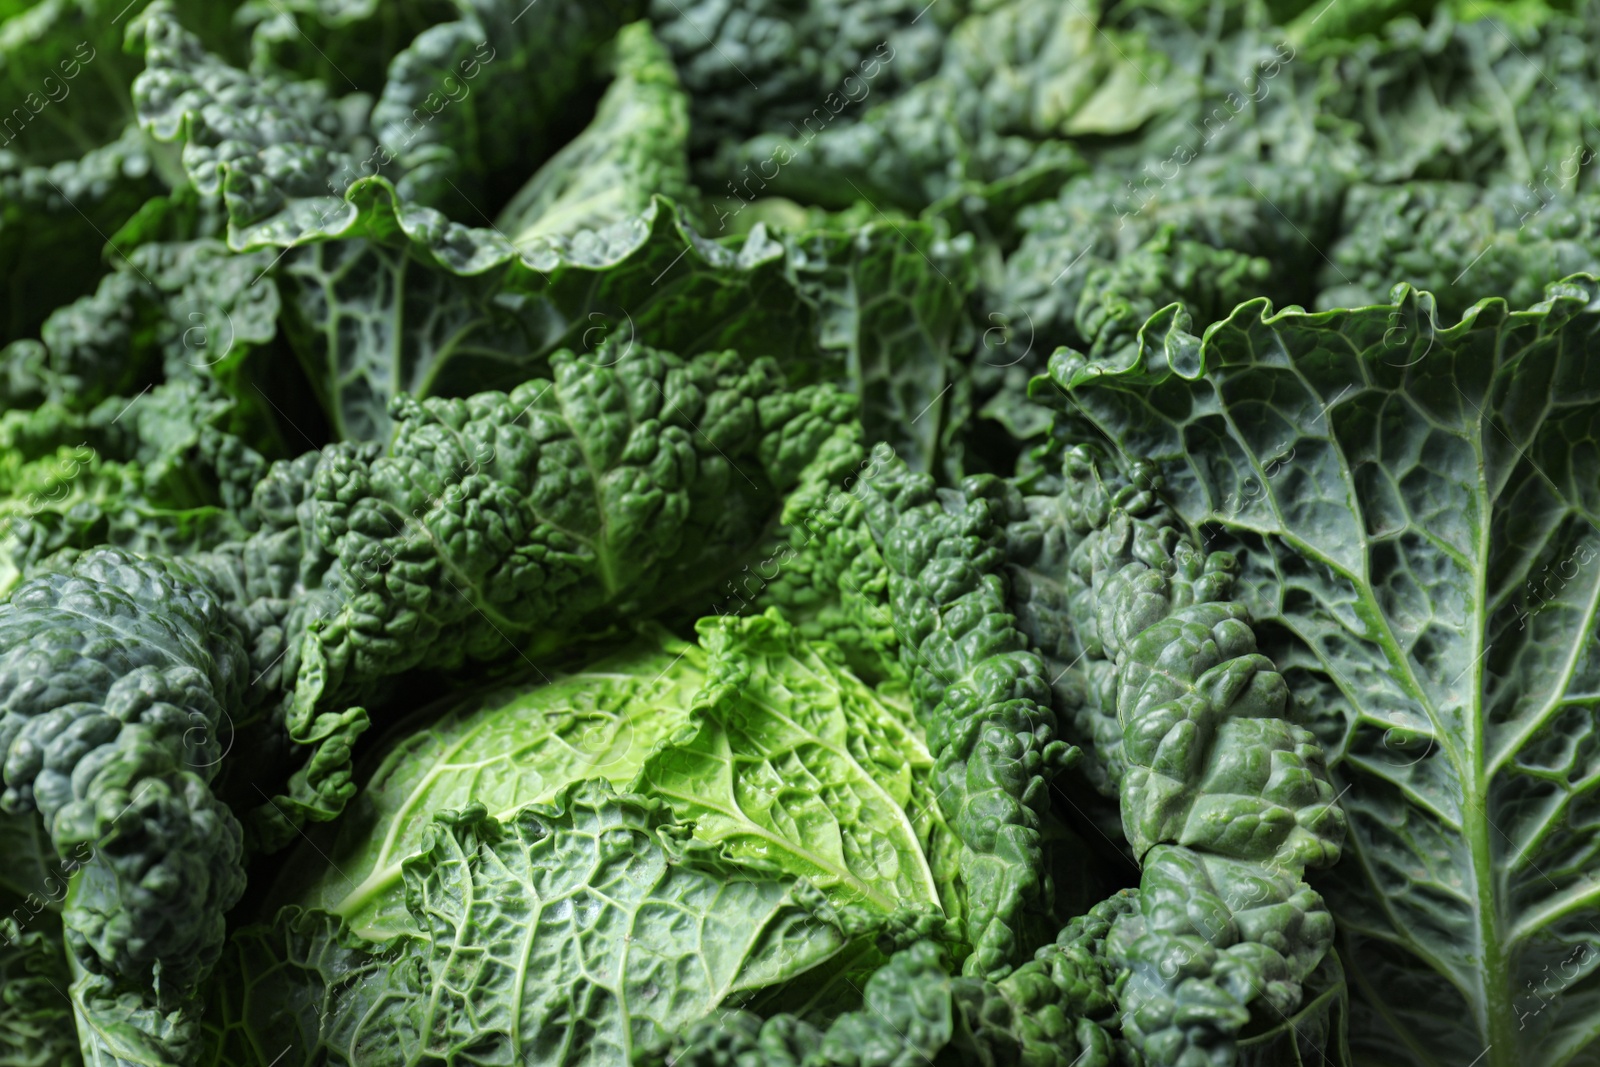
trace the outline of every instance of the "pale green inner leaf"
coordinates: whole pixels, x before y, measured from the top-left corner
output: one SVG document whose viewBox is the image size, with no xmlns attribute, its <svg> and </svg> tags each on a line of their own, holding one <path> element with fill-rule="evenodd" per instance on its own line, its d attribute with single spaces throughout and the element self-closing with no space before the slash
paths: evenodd
<svg viewBox="0 0 1600 1067">
<path fill-rule="evenodd" d="M 308 855 L 314 882 L 293 892 L 295 902 L 340 913 L 361 935 L 378 941 L 415 928 L 400 892 L 401 862 L 418 853 L 434 813 L 480 803 L 502 820 L 530 803 L 547 801 L 571 782 L 602 776 L 621 789 L 629 784 L 648 755 L 687 723 L 690 701 L 703 682 L 702 655 L 691 646 L 664 638 L 658 646 L 653 640 L 593 664 L 589 669 L 538 684 L 479 697 L 414 733 L 388 753 L 357 801 L 339 822 L 340 832 L 325 862 Z"/>
</svg>

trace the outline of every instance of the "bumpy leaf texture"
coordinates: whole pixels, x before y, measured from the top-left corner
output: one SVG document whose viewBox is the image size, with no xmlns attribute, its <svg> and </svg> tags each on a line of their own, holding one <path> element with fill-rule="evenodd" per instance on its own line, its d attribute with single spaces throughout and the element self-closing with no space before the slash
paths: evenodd
<svg viewBox="0 0 1600 1067">
<path fill-rule="evenodd" d="M 647 21 L 625 26 L 613 42 L 609 64 L 614 77 L 587 128 L 553 155 L 500 211 L 497 224 L 518 247 L 608 226 L 644 212 L 655 194 L 683 202 L 695 199 L 688 171 L 689 102 L 665 48 L 656 40 Z"/>
<path fill-rule="evenodd" d="M 516 0 L 457 0 L 463 17 L 425 30 L 390 64 L 387 81 L 371 115 L 379 165 L 397 165 L 401 195 L 408 202 L 440 209 L 455 219 L 483 223 L 557 148 L 573 139 L 578 121 L 588 111 L 600 72 L 593 61 L 624 25 L 643 14 L 644 0 L 560 0 L 532 5 Z"/>
<path fill-rule="evenodd" d="M 149 200 L 182 183 L 181 170 L 131 125 L 131 86 L 140 65 L 122 49 L 123 34 L 146 0 L 43 0 L 17 12 L 0 8 L 0 90 L 6 111 L 0 115 L 0 287 L 8 297 L 5 316 L 0 321 L 0 343 L 33 335 L 50 310 L 91 291 L 109 260 L 120 259 L 118 231 Z M 234 0 L 183 0 L 179 5 L 188 24 L 210 41 L 229 41 Z M 48 248 L 51 269 L 39 269 L 39 255 Z"/>
<path fill-rule="evenodd" d="M 45 914 L 24 927 L 9 916 L 0 920 L 0 981 L 5 982 L 0 997 L 0 1063 L 8 1067 L 75 1067 L 80 1060 L 72 1004 L 65 993 L 71 982 L 66 963 L 59 915 Z"/>
<path fill-rule="evenodd" d="M 481 806 L 438 818 L 424 851 L 405 863 L 406 899 L 420 936 L 403 935 L 379 946 L 360 942 L 325 914 L 286 909 L 273 927 L 254 927 L 235 940 L 208 1017 L 207 1043 L 215 1056 L 242 1063 L 260 1034 L 284 1035 L 292 1064 L 411 1065 L 467 1058 L 489 1065 L 624 1064 L 730 998 L 804 972 L 835 954 L 844 942 L 838 928 L 814 914 L 815 889 L 733 868 L 693 842 L 660 803 L 614 793 L 608 783 L 592 779 L 563 790 L 552 804 L 527 807 L 503 825 L 485 815 Z"/>
<path fill-rule="evenodd" d="M 1115 37 L 1112 49 L 1102 45 L 1093 5 L 1060 5 L 1037 0 L 1008 0 L 968 14 L 951 28 L 935 72 L 881 103 L 869 94 L 881 82 L 891 83 L 899 54 L 892 39 L 869 43 L 858 52 L 852 83 L 808 108 L 802 118 L 743 143 L 726 143 L 705 175 L 755 172 L 771 180 L 772 192 L 808 203 L 845 208 L 857 199 L 914 212 L 941 202 L 952 203 L 965 194 L 982 193 L 1005 205 L 1048 194 L 1084 165 L 1065 137 L 1129 133 L 1186 97 L 1184 85 L 1169 75 L 1173 61 L 1159 49 L 1149 47 L 1142 29 Z"/>
<path fill-rule="evenodd" d="M 452 702 L 448 710 L 422 709 L 415 718 L 426 725 L 402 722 L 376 769 L 363 776 L 363 788 L 330 833 L 315 834 L 288 859 L 273 898 L 339 914 L 359 936 L 378 942 L 416 929 L 405 904 L 401 875 L 403 861 L 420 853 L 434 813 L 482 804 L 495 819 L 506 820 L 531 803 L 546 803 L 571 782 L 602 776 L 619 789 L 629 787 L 652 752 L 686 730 L 693 700 L 705 682 L 704 652 L 657 632 L 578 671 L 548 679 L 538 676 Z"/>
<path fill-rule="evenodd" d="M 28 574 L 43 566 L 66 565 L 73 553 L 109 543 L 136 551 L 178 550 L 221 540 L 238 529 L 223 510 L 199 499 L 173 499 L 160 491 L 150 492 L 146 471 L 138 465 L 107 461 L 87 445 L 57 448 L 35 460 L 25 461 L 21 452 L 9 451 L 0 457 L 0 486 L 6 497 L 0 504 L 0 591 L 9 591 Z"/>
<path fill-rule="evenodd" d="M 812 882 L 840 906 L 862 904 L 888 913 L 899 907 L 923 911 L 940 907 L 940 887 L 924 851 L 933 823 L 929 813 L 911 810 L 915 777 L 925 775 L 933 762 L 912 724 L 868 687 L 832 661 L 830 647 L 809 645 L 777 612 L 748 618 L 704 619 L 698 626 L 708 657 L 706 688 L 697 698 L 687 734 L 649 756 L 633 789 L 665 800 L 681 821 L 695 825 L 695 840 L 718 845 L 729 862 L 766 863 Z"/>
<path fill-rule="evenodd" d="M 691 355 L 728 346 L 778 356 L 795 376 L 815 376 L 803 304 L 782 279 L 782 247 L 758 232 L 735 250 L 702 239 L 667 200 L 652 200 L 644 211 L 599 231 L 582 231 L 569 239 L 542 242 L 523 256 L 499 232 L 450 224 L 433 211 L 401 205 L 391 187 L 379 181 L 352 189 L 350 203 L 362 205 L 349 226 L 284 256 L 281 282 L 291 309 L 290 335 L 341 439 L 382 441 L 392 427 L 386 405 L 397 394 L 462 396 L 488 388 L 509 389 L 537 374 L 548 374 L 550 354 L 565 346 L 598 361 L 595 350 L 608 343 L 615 354 L 639 340 Z"/>
<path fill-rule="evenodd" d="M 0 738 L 5 750 L 3 803 L 9 812 L 38 811 L 55 854 L 77 867 L 63 905 L 64 944 L 55 950 L 71 954 L 73 998 L 85 1055 L 97 1063 L 161 1064 L 184 1058 L 196 1034 L 195 990 L 222 950 L 225 914 L 244 889 L 241 825 L 209 788 L 225 751 L 229 716 L 243 686 L 246 661 L 236 632 L 197 572 L 171 560 L 137 558 L 109 548 L 88 553 L 67 571 L 45 574 L 21 585 L 0 608 Z"/>
<path fill-rule="evenodd" d="M 861 400 L 863 428 L 869 442 L 885 441 L 911 468 L 956 478 L 963 468 L 961 437 L 970 403 L 966 358 L 974 340 L 965 305 L 976 284 L 977 268 L 970 234 L 952 238 L 938 222 L 897 224 L 885 221 L 850 230 L 806 233 L 786 240 L 785 272 L 813 312 L 818 354 Z"/>
<path fill-rule="evenodd" d="M 71 982 L 59 909 L 67 891 L 67 880 L 89 854 L 87 849 L 77 850 L 67 863 L 59 860 L 36 812 L 17 814 L 0 813 L 0 847 L 6 857 L 6 870 L 0 876 L 0 1063 L 8 1067 L 75 1067 L 79 1063 L 77 1038 L 68 991 Z"/>
<path fill-rule="evenodd" d="M 532 180 L 527 203 L 512 204 L 511 235 L 531 231 L 541 238 L 521 251 L 480 210 L 463 216 L 482 229 L 450 220 L 414 187 L 457 167 L 456 149 L 435 140 L 467 109 L 483 106 L 529 108 L 517 91 L 484 105 L 495 66 L 468 56 L 460 61 L 472 72 L 447 75 L 472 94 L 413 131 L 424 138 L 406 165 L 391 162 L 381 103 L 375 118 L 379 145 L 363 159 L 366 134 L 352 126 L 317 83 L 290 83 L 237 70 L 208 52 L 168 14 L 156 10 L 144 21 L 148 67 L 137 93 L 141 124 L 161 141 L 179 139 L 190 178 L 202 192 L 221 193 L 228 205 L 230 246 L 268 250 L 287 311 L 286 330 L 339 439 L 383 441 L 391 430 L 388 402 L 403 391 L 417 398 L 510 388 L 549 369 L 549 356 L 562 346 L 590 352 L 603 343 L 641 339 L 691 355 L 728 346 L 782 356 L 802 354 L 801 303 L 781 279 L 782 248 L 758 232 L 736 251 L 706 242 L 647 184 L 682 151 L 683 129 L 670 115 L 675 98 L 644 26 L 631 28 L 609 104 L 570 151 L 583 159 L 556 158 Z M 572 186 L 575 167 L 608 158 L 627 178 L 628 196 L 603 210 L 580 203 L 582 189 L 609 191 L 619 182 Z M 610 130 L 633 110 L 646 110 L 663 128 L 632 152 Z M 436 26 L 419 37 L 417 49 L 472 38 L 467 21 Z M 564 5 L 546 3 L 505 32 L 528 33 L 528 24 L 560 15 Z M 244 121 L 239 99 L 253 100 L 263 119 Z"/>
<path fill-rule="evenodd" d="M 1035 192 L 1020 206 L 986 191 L 984 212 L 963 209 L 976 232 L 992 232 L 1006 260 L 1004 276 L 983 295 L 987 316 L 1012 343 L 983 359 L 974 391 L 983 398 L 999 387 L 985 412 L 1019 437 L 1039 437 L 1047 425 L 1022 398 L 1027 379 L 1061 343 L 1089 350 L 1098 328 L 1086 291 L 1097 270 L 1124 260 L 1170 225 L 1177 241 L 1270 261 L 1270 275 L 1205 292 L 1183 283 L 1183 263 L 1201 261 L 1192 249 L 1145 276 L 1188 305 L 1196 335 L 1243 299 L 1268 295 L 1276 305 L 1357 306 L 1386 300 L 1390 286 L 1402 280 L 1433 288 L 1450 316 L 1485 294 L 1503 295 L 1521 307 L 1534 302 L 1546 283 L 1588 266 L 1595 70 L 1591 56 L 1567 43 L 1593 34 L 1593 9 L 1548 17 L 1540 30 L 1488 21 L 1461 22 L 1442 10 L 1426 29 L 1403 18 L 1358 41 L 1313 49 L 1300 29 L 1273 27 L 1253 8 L 1215 12 L 1186 27 L 1163 4 L 1121 5 L 1098 16 L 1105 38 L 1143 67 L 1149 49 L 1159 49 L 1172 65 L 1159 84 L 1186 87 L 1179 101 L 1153 113 L 1132 138 L 1074 142 L 1094 168 L 1068 177 L 1053 201 Z M 1132 272 L 1116 282 L 1159 296 Z M 1135 309 L 1125 322 L 1131 333 L 1151 308 Z M 1223 262 L 1213 270 L 1226 283 L 1232 268 Z"/>
<path fill-rule="evenodd" d="M 563 643 L 588 626 L 661 610 L 667 597 L 689 598 L 760 539 L 783 493 L 855 408 L 850 398 L 827 386 L 786 389 L 774 361 L 720 353 L 687 360 L 638 346 L 593 362 L 557 352 L 554 380 L 534 379 L 507 393 L 482 393 L 464 400 L 396 401 L 398 429 L 389 447 L 342 443 L 276 467 L 255 491 L 260 528 L 242 542 L 222 546 L 202 560 L 231 605 L 264 692 L 280 702 L 290 738 L 317 753 L 290 792 L 262 811 L 267 839 L 279 841 L 303 818 L 331 819 L 349 796 L 348 745 L 367 725 L 361 703 L 388 693 L 402 673 L 418 669 L 456 671 L 468 663 L 512 659 Z"/>
<path fill-rule="evenodd" d="M 756 0 L 744 4 L 723 0 L 651 0 L 650 15 L 691 93 L 695 151 L 712 152 L 720 145 L 760 133 L 788 132 L 826 108 L 825 114 L 837 114 L 848 102 L 859 104 L 875 91 L 881 98 L 922 79 L 936 67 L 949 28 L 969 7 L 964 0 L 931 7 L 913 0 L 880 0 L 868 4 L 823 0 Z M 726 176 L 718 176 L 706 184 L 719 193 Z"/>
<path fill-rule="evenodd" d="M 1230 1064 L 1242 1056 L 1267 1060 L 1329 1053 L 1325 1038 L 1343 1027 L 1343 985 L 1332 952 L 1333 922 L 1318 894 L 1303 882 L 1304 870 L 1336 862 L 1345 830 L 1314 736 L 1289 718 L 1288 688 L 1271 661 L 1260 654 L 1247 611 L 1234 600 L 1234 559 L 1198 548 L 1160 497 L 1147 464 L 1098 462 L 1092 450 L 1080 446 L 1061 457 L 1057 494 L 1024 498 L 1006 535 L 1013 556 L 1008 569 L 1019 624 L 1053 671 L 1053 691 L 1067 734 L 1094 752 L 1092 782 L 1120 798 L 1120 830 L 1142 871 L 1136 908 L 1115 921 L 1105 953 L 1127 976 L 1119 995 L 1124 1037 L 1152 1064 Z"/>
<path fill-rule="evenodd" d="M 967 939 L 973 950 L 963 968 L 973 976 L 1004 976 L 1024 957 L 1029 929 L 1047 917 L 1053 893 L 1039 827 L 1049 804 L 1049 780 L 1079 752 L 1054 736 L 1056 723 L 1041 662 L 1006 610 L 1006 589 L 1001 570 L 1008 485 L 987 475 L 965 480 L 959 490 L 937 490 L 930 476 L 911 472 L 882 445 L 873 454 L 877 473 L 862 482 L 868 524 L 888 566 L 895 625 L 901 639 L 901 659 L 935 764 L 932 779 L 938 802 L 962 847 L 959 866 L 966 904 Z"/>
<path fill-rule="evenodd" d="M 220 951 L 222 915 L 243 890 L 238 824 L 206 787 L 219 761 L 225 718 L 241 685 L 245 662 L 235 632 L 195 572 L 173 562 L 140 560 L 112 549 L 89 553 L 70 570 L 25 582 L 0 608 L 0 628 L 7 634 L 0 688 L 4 693 L 5 803 L 10 810 L 39 810 L 57 852 L 64 857 L 86 843 L 96 856 L 81 876 L 65 916 L 74 948 L 87 949 L 114 974 L 156 981 L 167 1000 L 181 1000 Z"/>
<path fill-rule="evenodd" d="M 554 381 L 535 379 L 506 394 L 488 393 L 464 401 L 396 402 L 407 428 L 389 448 L 346 446 L 326 451 L 314 477 L 313 535 L 340 561 L 332 576 L 348 594 L 317 635 L 317 665 L 302 667 L 302 681 L 333 699 L 424 660 L 447 669 L 471 658 L 497 657 L 512 634 L 559 633 L 556 618 L 576 619 L 606 603 L 626 611 L 664 588 L 684 593 L 713 570 L 723 545 L 754 541 L 783 488 L 793 483 L 812 443 L 825 439 L 853 408 L 848 398 L 828 388 L 785 392 L 774 363 L 722 353 L 688 361 L 640 347 L 605 368 L 558 353 Z M 437 607 L 424 613 L 417 598 L 426 591 Z"/>
<path fill-rule="evenodd" d="M 1105 1067 L 1138 1063 L 1135 1053 L 1114 1035 L 1116 971 L 1100 955 L 1113 921 L 1128 910 L 1132 898 L 1120 895 L 1072 921 L 1055 942 L 1041 947 L 1033 959 L 997 984 L 970 977 L 950 977 L 937 946 L 925 940 L 897 953 L 865 984 L 863 1009 L 844 1013 L 823 1030 L 789 1014 L 762 1020 L 740 1011 L 695 1023 L 676 1040 L 663 1062 L 698 1067 L 734 1063 L 750 1067 L 791 1067 L 798 1064 L 844 1064 L 853 1067 L 899 1067 L 915 1063 L 1027 1064 L 1031 1067 Z M 640 1061 L 650 1067 L 663 1063 L 661 1051 Z"/>
<path fill-rule="evenodd" d="M 1594 1056 L 1596 909 L 1591 874 L 1594 841 L 1593 676 L 1597 666 L 1595 453 L 1600 411 L 1593 361 L 1600 284 L 1581 276 L 1551 287 L 1548 300 L 1525 312 L 1485 299 L 1447 330 L 1438 325 L 1431 296 L 1402 289 L 1392 305 L 1314 314 L 1248 302 L 1200 339 L 1172 350 L 1149 345 L 1121 362 L 1096 363 L 1062 352 L 1051 371 L 1085 417 L 1121 447 L 1155 461 L 1182 518 L 1239 559 L 1239 598 L 1259 621 L 1263 649 L 1282 669 L 1305 720 L 1320 732 L 1350 825 L 1349 858 L 1320 883 L 1337 918 L 1353 994 L 1351 1035 L 1358 1058 L 1400 1063 L 1572 1064 Z"/>
<path fill-rule="evenodd" d="M 860 425 L 847 425 L 827 440 L 785 501 L 778 529 L 758 550 L 759 559 L 747 564 L 717 590 L 711 609 L 718 614 L 740 614 L 775 606 L 808 639 L 829 641 L 840 649 L 854 673 L 873 684 L 900 678 L 899 643 L 889 606 L 888 573 L 865 519 L 859 480 L 881 470 L 862 445 Z"/>
<path fill-rule="evenodd" d="M 1542 177 L 1539 186 L 1503 184 L 1485 188 L 1454 182 L 1412 182 L 1399 186 L 1357 185 L 1348 192 L 1344 209 L 1344 235 L 1332 248 L 1319 280 L 1327 287 L 1316 297 L 1318 307 L 1355 307 L 1389 302 L 1389 290 L 1401 280 L 1434 296 L 1441 317 L 1453 321 L 1485 293 L 1501 296 L 1514 308 L 1529 307 L 1541 299 L 1548 284 L 1572 274 L 1600 269 L 1595 252 L 1600 202 L 1591 190 L 1574 195 L 1551 184 L 1553 174 Z M 1576 170 L 1581 161 L 1593 161 L 1587 149 L 1580 147 L 1562 163 Z"/>
</svg>

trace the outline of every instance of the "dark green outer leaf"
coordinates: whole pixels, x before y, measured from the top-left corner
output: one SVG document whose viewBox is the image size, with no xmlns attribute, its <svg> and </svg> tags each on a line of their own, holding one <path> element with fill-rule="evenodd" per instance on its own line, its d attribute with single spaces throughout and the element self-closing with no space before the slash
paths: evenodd
<svg viewBox="0 0 1600 1067">
<path fill-rule="evenodd" d="M 0 98 L 5 110 L 0 113 L 0 149 L 27 165 L 46 166 L 78 159 L 95 149 L 117 140 L 131 120 L 130 86 L 141 65 L 137 58 L 125 54 L 121 46 L 126 27 L 143 3 L 139 0 L 42 0 L 25 13 L 0 22 Z M 232 4 L 226 0 L 196 4 L 190 1 L 186 16 L 210 14 L 225 25 Z"/>
<path fill-rule="evenodd" d="M 1552 174 L 1541 178 L 1540 187 L 1506 184 L 1482 188 L 1466 183 L 1412 181 L 1399 186 L 1356 185 L 1346 193 L 1341 234 L 1320 274 L 1319 308 L 1350 307 L 1385 302 L 1394 284 L 1402 280 L 1435 296 L 1442 318 L 1452 322 L 1483 295 L 1501 296 L 1514 308 L 1529 307 L 1541 299 L 1548 284 L 1572 274 L 1600 269 L 1595 236 L 1600 232 L 1600 199 L 1590 191 L 1573 197 L 1550 187 Z M 1576 149 L 1561 167 L 1576 166 L 1584 149 Z"/>
<path fill-rule="evenodd" d="M 922 1063 L 994 1065 L 1019 1063 L 1032 1067 L 1109 1067 L 1139 1064 L 1138 1055 L 1114 1034 L 1116 971 L 1102 956 L 1111 925 L 1137 905 L 1137 895 L 1124 893 L 1099 904 L 1067 925 L 1053 942 L 1040 947 L 1032 959 L 997 984 L 970 977 L 950 977 L 937 945 L 923 941 L 897 953 L 865 983 L 863 1010 L 843 1013 L 824 1031 L 788 1013 L 762 1020 L 740 1011 L 702 1020 L 681 1034 L 670 1050 L 652 1050 L 640 1063 L 711 1067 L 735 1062 L 743 1067 L 835 1067 L 910 1067 Z"/>
<path fill-rule="evenodd" d="M 95 278 L 104 270 L 102 254 L 108 244 L 104 235 L 116 232 L 146 200 L 166 188 L 152 171 L 150 149 L 137 129 L 130 127 L 122 136 L 87 152 L 80 160 L 0 171 L 0 280 L 8 313 L 0 323 L 0 337 L 7 341 L 33 336 L 51 309 L 93 291 Z M 38 257 L 48 248 L 52 269 L 38 270 Z"/>
<path fill-rule="evenodd" d="M 783 278 L 783 248 L 759 231 L 734 250 L 705 240 L 690 227 L 669 200 L 654 197 L 645 211 L 604 229 L 548 240 L 520 254 L 499 231 L 461 226 L 432 210 L 406 205 L 384 178 L 357 182 L 341 205 L 350 218 L 321 230 L 316 211 L 295 217 L 307 230 L 283 235 L 281 245 L 294 247 L 283 259 L 280 284 L 292 309 L 291 333 L 308 374 L 342 439 L 383 441 L 391 428 L 387 403 L 397 394 L 462 396 L 490 388 L 508 389 L 549 370 L 550 353 L 565 346 L 586 355 L 610 341 L 614 352 L 625 352 L 636 339 L 688 356 L 725 347 L 778 358 L 791 378 L 815 378 L 816 362 L 808 328 L 809 311 Z"/>
<path fill-rule="evenodd" d="M 1061 456 L 1059 495 L 1027 499 L 1027 517 L 1007 529 L 1019 625 L 1059 668 L 1054 689 L 1065 717 L 1095 747 L 1099 784 L 1120 794 L 1120 829 L 1142 870 L 1137 909 L 1117 919 L 1105 952 L 1127 978 L 1118 995 L 1123 1033 L 1150 1065 L 1234 1065 L 1242 1037 L 1264 1047 L 1301 1048 L 1292 1015 L 1319 1032 L 1342 1023 L 1342 981 L 1329 990 L 1306 988 L 1333 948 L 1333 922 L 1319 895 L 1302 880 L 1306 868 L 1335 863 L 1345 831 L 1314 735 L 1287 719 L 1289 690 L 1273 663 L 1261 655 L 1248 615 L 1235 600 L 1235 561 L 1225 553 L 1201 551 L 1162 500 L 1148 462 L 1105 462 L 1089 446 L 1076 446 Z"/>
<path fill-rule="evenodd" d="M 142 991 L 120 989 L 105 976 L 81 970 L 74 959 L 73 973 L 76 979 L 69 990 L 76 1019 L 84 1067 L 170 1067 L 191 1062 L 199 1049 L 198 1005 L 192 1002 L 171 1010 L 156 1007 Z"/>
<path fill-rule="evenodd" d="M 637 22 L 624 27 L 614 39 L 608 64 L 614 77 L 588 126 L 544 163 L 500 211 L 497 224 L 520 247 L 612 224 L 643 212 L 656 194 L 691 203 L 696 195 L 688 176 L 689 102 L 666 50 L 652 34 L 649 23 Z"/>
<path fill-rule="evenodd" d="M 862 422 L 868 442 L 886 441 L 913 469 L 958 478 L 963 468 L 959 440 L 969 402 L 970 384 L 965 364 L 974 338 L 965 305 L 976 283 L 976 265 L 970 234 L 951 238 L 942 224 L 880 222 L 853 231 L 809 233 L 787 241 L 786 272 L 803 298 L 814 308 L 817 343 L 822 355 L 851 383 L 851 391 L 862 398 Z"/>
<path fill-rule="evenodd" d="M 845 104 L 846 97 L 864 104 L 869 93 L 879 100 L 926 77 L 938 63 L 950 26 L 966 14 L 967 0 L 946 0 L 929 9 L 925 0 L 888 0 L 867 4 L 838 0 L 748 0 L 734 5 L 721 0 L 652 0 L 648 7 L 659 36 L 668 47 L 692 98 L 692 129 L 697 153 L 761 132 L 787 131 Z M 732 174 L 720 174 L 714 185 L 719 188 Z"/>
<path fill-rule="evenodd" d="M 1393 305 L 1313 314 L 1250 302 L 1191 343 L 1164 350 L 1149 344 L 1121 364 L 1092 364 L 1064 350 L 1053 360 L 1053 378 L 1070 389 L 1078 411 L 1125 450 L 1157 461 L 1180 513 L 1241 560 L 1241 593 L 1308 720 L 1321 732 L 1350 823 L 1349 858 L 1322 883 L 1339 924 L 1354 995 L 1352 1033 L 1358 1057 L 1380 1063 L 1566 1064 L 1594 1062 L 1600 991 L 1600 895 L 1593 881 L 1600 772 L 1594 693 L 1600 688 L 1600 491 L 1592 473 L 1600 466 L 1600 282 L 1582 275 L 1552 287 L 1547 302 L 1521 313 L 1486 299 L 1449 330 L 1436 328 L 1430 296 L 1402 289 Z"/>
<path fill-rule="evenodd" d="M 7 860 L 4 871 L 0 871 L 0 905 L 4 905 L 4 915 L 21 919 L 11 914 L 15 904 L 31 896 L 36 899 L 30 904 L 42 904 L 47 900 L 59 907 L 61 890 L 46 884 L 46 879 L 56 872 L 54 849 L 37 812 L 8 813 L 0 811 L 0 846 Z M 30 906 L 28 914 L 40 909 Z"/>
<path fill-rule="evenodd" d="M 864 448 L 859 423 L 846 424 L 821 446 L 794 489 L 786 497 L 778 528 L 758 550 L 762 558 L 725 582 L 712 606 L 714 612 L 742 614 L 776 605 L 806 638 L 826 640 L 839 647 L 856 676 L 875 684 L 900 677 L 898 642 L 888 604 L 888 574 L 866 522 L 858 487 L 858 476 L 877 468 Z"/>
<path fill-rule="evenodd" d="M 585 93 L 601 78 L 593 59 L 623 25 L 643 14 L 644 0 L 455 0 L 464 17 L 426 29 L 390 63 L 386 84 L 371 114 L 379 161 L 395 160 L 402 172 L 400 190 L 408 202 L 440 208 L 454 217 L 485 221 L 558 146 L 569 140 L 590 105 Z"/>
<path fill-rule="evenodd" d="M 911 472 L 881 444 L 872 455 L 877 472 L 861 481 L 866 520 L 888 566 L 890 595 L 901 643 L 901 659 L 935 764 L 932 781 L 941 808 L 962 846 L 958 864 L 965 897 L 967 938 L 973 950 L 963 964 L 966 974 L 1003 977 L 1024 957 L 1030 935 L 1048 916 L 1053 890 L 1039 825 L 1049 806 L 1049 778 L 1076 759 L 1080 751 L 1055 738 L 1056 722 L 1041 661 L 1006 610 L 1002 549 L 1007 512 L 1020 504 L 1009 484 L 985 475 L 965 479 L 959 490 L 937 491 L 930 475 Z"/>
<path fill-rule="evenodd" d="M 451 0 L 411 0 L 402 4 L 375 0 L 244 0 L 238 22 L 248 23 L 251 69 L 291 72 L 300 77 L 322 81 L 340 90 L 357 90 L 377 95 L 383 90 L 391 60 L 428 27 L 459 18 L 460 8 Z"/>
<path fill-rule="evenodd" d="M 9 810 L 39 810 L 57 855 L 66 860 L 87 846 L 91 857 L 77 874 L 64 914 L 72 950 L 123 979 L 152 986 L 167 1005 L 182 1002 L 215 960 L 223 939 L 223 915 L 244 890 L 239 825 L 208 788 L 222 757 L 226 720 L 243 686 L 245 656 L 217 598 L 200 584 L 199 574 L 177 561 L 140 559 L 114 549 L 89 552 L 69 569 L 29 579 L 0 608 L 0 738 L 5 742 L 4 801 Z"/>
<path fill-rule="evenodd" d="M 301 648 L 296 716 L 374 692 L 399 671 L 426 664 L 436 669 L 459 669 L 467 660 L 501 658 L 538 633 L 559 640 L 565 625 L 609 604 L 622 611 L 643 610 L 656 590 L 682 594 L 714 573 L 725 547 L 752 544 L 806 459 L 854 410 L 848 398 L 826 387 L 787 392 L 772 360 L 743 361 L 732 352 L 686 360 L 640 346 L 621 356 L 607 351 L 594 365 L 563 352 L 554 359 L 554 380 L 533 379 L 507 394 L 481 393 L 466 400 L 396 401 L 402 429 L 390 447 L 342 445 L 324 451 L 313 479 L 314 506 L 303 531 L 338 559 L 321 581 L 333 609 Z"/>
</svg>

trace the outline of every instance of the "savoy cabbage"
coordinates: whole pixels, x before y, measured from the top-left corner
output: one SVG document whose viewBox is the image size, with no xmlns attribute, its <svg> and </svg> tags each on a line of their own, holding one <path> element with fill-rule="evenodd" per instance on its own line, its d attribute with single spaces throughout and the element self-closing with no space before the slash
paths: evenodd
<svg viewBox="0 0 1600 1067">
<path fill-rule="evenodd" d="M 1244 0 L 0 0 L 0 1067 L 917 1067 L 1420 1067 L 1600 1064 L 1597 687 L 1600 683 L 1600 192 L 1600 4 L 1593 0 Z"/>
</svg>

